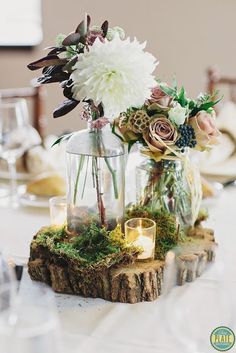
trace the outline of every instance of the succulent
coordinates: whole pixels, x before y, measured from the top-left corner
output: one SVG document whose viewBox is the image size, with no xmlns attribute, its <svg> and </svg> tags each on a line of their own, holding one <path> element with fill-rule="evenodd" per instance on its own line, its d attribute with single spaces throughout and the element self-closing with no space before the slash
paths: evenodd
<svg viewBox="0 0 236 353">
<path fill-rule="evenodd" d="M 150 122 L 150 118 L 147 113 L 143 110 L 138 110 L 132 113 L 131 114 L 129 118 L 129 123 L 128 121 L 131 130 L 136 133 L 141 133 L 145 131 L 149 126 Z"/>
</svg>

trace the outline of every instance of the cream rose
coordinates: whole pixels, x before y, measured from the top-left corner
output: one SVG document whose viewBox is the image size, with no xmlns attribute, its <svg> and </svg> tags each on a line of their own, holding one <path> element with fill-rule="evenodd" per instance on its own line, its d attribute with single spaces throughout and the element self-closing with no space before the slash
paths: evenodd
<svg viewBox="0 0 236 353">
<path fill-rule="evenodd" d="M 144 137 L 145 140 L 148 145 L 149 149 L 153 152 L 160 152 L 165 153 L 166 149 L 170 146 L 174 145 L 178 135 L 177 132 L 176 128 L 174 126 L 166 116 L 157 114 L 156 116 L 154 115 L 147 131 L 145 132 Z"/>
<path fill-rule="evenodd" d="M 205 149 L 205 148 L 219 143 L 219 139 L 218 139 L 221 134 L 219 130 L 217 128 L 215 124 L 215 116 L 214 112 L 210 114 L 205 111 L 200 111 L 193 117 L 189 119 L 189 123 L 193 128 L 195 132 L 197 144 L 198 149 Z"/>
<path fill-rule="evenodd" d="M 187 110 L 188 109 L 181 107 L 178 103 L 178 105 L 170 109 L 168 113 L 168 116 L 172 123 L 174 123 L 178 126 L 184 124 L 185 120 L 186 120 Z"/>
</svg>

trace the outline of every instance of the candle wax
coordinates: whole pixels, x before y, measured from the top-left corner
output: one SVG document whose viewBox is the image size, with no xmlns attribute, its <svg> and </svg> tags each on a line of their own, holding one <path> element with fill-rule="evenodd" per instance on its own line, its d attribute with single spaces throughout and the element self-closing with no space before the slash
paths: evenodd
<svg viewBox="0 0 236 353">
<path fill-rule="evenodd" d="M 154 245 L 153 240 L 148 237 L 141 235 L 133 242 L 133 245 L 142 247 L 144 251 L 138 256 L 138 259 L 146 259 L 151 258 L 153 257 Z"/>
<path fill-rule="evenodd" d="M 59 211 L 55 214 L 55 212 L 52 217 L 51 215 L 51 224 L 57 225 L 60 226 L 58 225 L 63 225 L 65 223 L 66 219 L 66 210 L 64 209 Z"/>
</svg>

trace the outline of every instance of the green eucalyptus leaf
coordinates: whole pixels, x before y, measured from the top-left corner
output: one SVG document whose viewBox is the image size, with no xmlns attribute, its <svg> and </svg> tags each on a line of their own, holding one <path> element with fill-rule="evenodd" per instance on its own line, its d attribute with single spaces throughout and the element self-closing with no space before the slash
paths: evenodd
<svg viewBox="0 0 236 353">
<path fill-rule="evenodd" d="M 177 92 L 177 80 L 175 75 L 172 80 L 172 85 L 174 90 Z"/>
<path fill-rule="evenodd" d="M 176 95 L 176 90 L 168 86 L 160 84 L 160 89 L 166 94 L 172 97 L 175 97 Z"/>
<path fill-rule="evenodd" d="M 68 133 L 70 134 L 66 134 L 61 136 L 53 143 L 51 147 L 53 147 L 58 144 L 59 144 L 63 141 L 67 141 L 74 133 Z"/>
<path fill-rule="evenodd" d="M 206 102 L 201 105 L 200 105 L 199 109 L 202 110 L 209 110 L 207 109 L 211 108 L 217 104 L 221 99 L 222 98 L 218 99 L 219 100 L 215 101 Z"/>
<path fill-rule="evenodd" d="M 192 110 L 196 105 L 195 101 L 191 100 L 190 100 L 188 104 L 190 110 Z"/>
<path fill-rule="evenodd" d="M 186 92 L 183 86 L 182 86 L 179 94 L 177 98 L 178 103 L 183 107 L 185 107 L 188 103 L 188 101 L 186 97 Z"/>
<path fill-rule="evenodd" d="M 215 101 L 210 101 L 202 103 L 199 107 L 194 107 L 190 114 L 190 116 L 195 116 L 198 112 L 203 111 L 201 110 L 207 111 L 211 108 L 215 106 L 222 98 L 221 96 L 221 98 Z"/>
</svg>

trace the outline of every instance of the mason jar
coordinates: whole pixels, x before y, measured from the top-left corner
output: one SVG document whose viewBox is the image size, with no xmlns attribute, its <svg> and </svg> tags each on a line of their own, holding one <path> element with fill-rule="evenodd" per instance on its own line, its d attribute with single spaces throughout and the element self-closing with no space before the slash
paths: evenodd
<svg viewBox="0 0 236 353">
<path fill-rule="evenodd" d="M 183 159 L 164 159 L 158 162 L 146 156 L 136 168 L 136 203 L 141 207 L 146 207 L 150 209 L 150 211 L 163 210 L 175 215 L 179 221 L 184 226 L 193 226 L 198 216 L 202 198 L 202 194 L 200 174 L 198 168 L 192 164 L 187 156 L 183 156 Z"/>
</svg>

